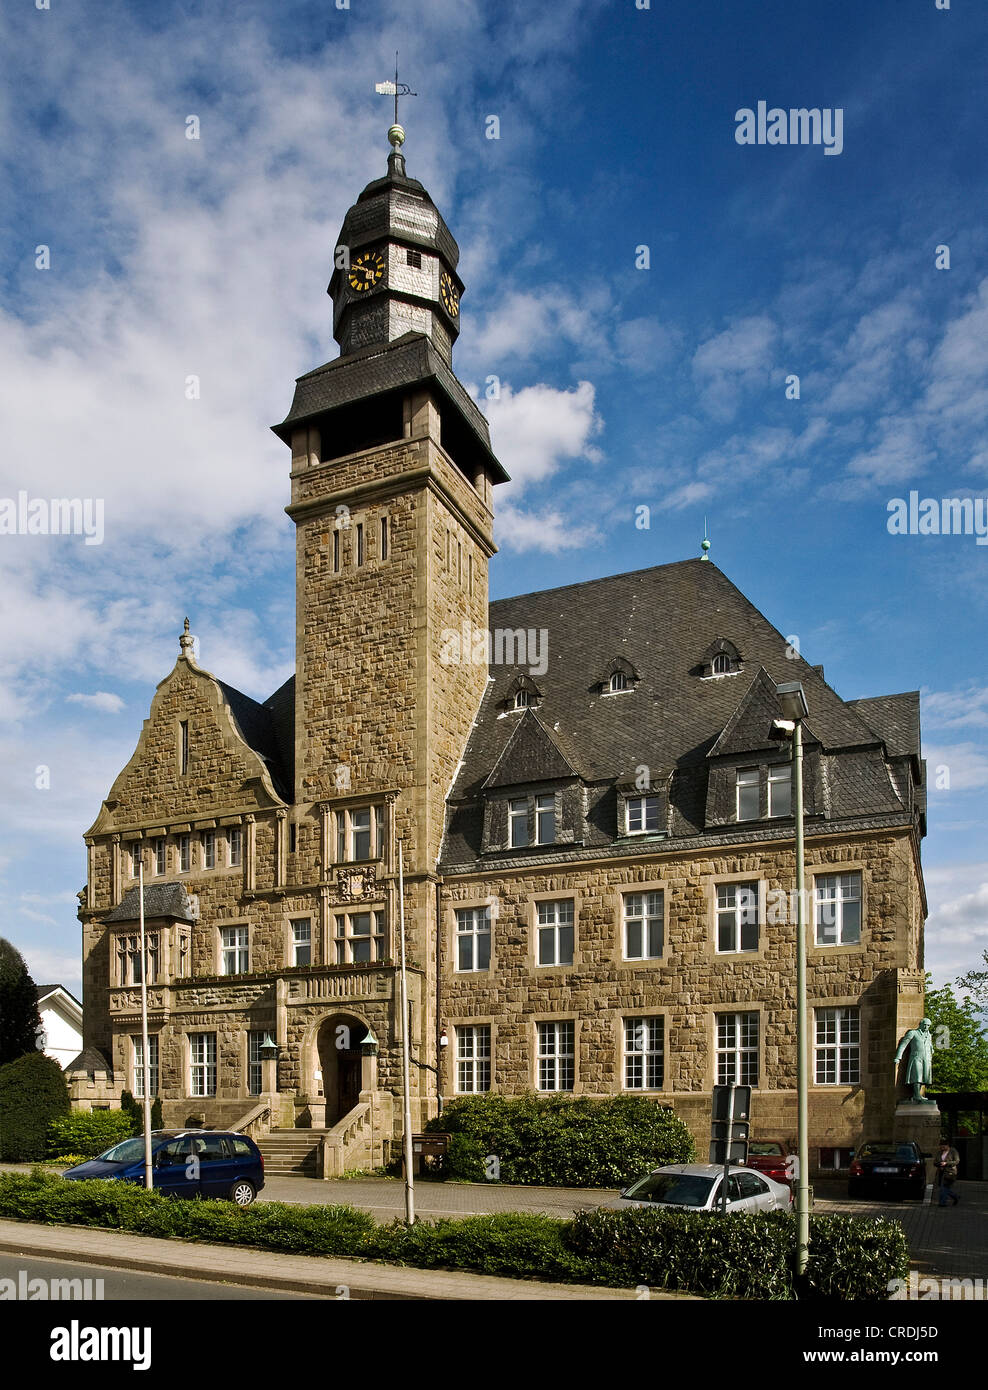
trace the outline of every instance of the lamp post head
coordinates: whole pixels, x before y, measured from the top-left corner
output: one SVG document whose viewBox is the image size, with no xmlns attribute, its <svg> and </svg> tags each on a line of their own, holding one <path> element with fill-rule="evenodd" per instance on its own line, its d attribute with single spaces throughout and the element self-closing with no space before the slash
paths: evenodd
<svg viewBox="0 0 988 1390">
<path fill-rule="evenodd" d="M 798 680 L 777 685 L 776 692 L 785 721 L 797 722 L 805 718 L 808 713 L 808 707 L 802 685 Z"/>
<path fill-rule="evenodd" d="M 269 1033 L 265 1033 L 259 1048 L 259 1052 L 262 1060 L 272 1060 L 277 1058 L 278 1052 L 278 1048 L 276 1044 Z"/>
</svg>

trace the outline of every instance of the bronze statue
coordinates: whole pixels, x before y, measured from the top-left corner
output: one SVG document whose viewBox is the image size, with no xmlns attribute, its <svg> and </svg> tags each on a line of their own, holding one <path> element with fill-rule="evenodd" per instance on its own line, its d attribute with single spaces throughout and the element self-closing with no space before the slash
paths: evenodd
<svg viewBox="0 0 988 1390">
<path fill-rule="evenodd" d="M 930 1084 L 932 1080 L 932 1070 L 933 1048 L 931 1032 L 931 1019 L 924 1017 L 917 1028 L 908 1030 L 899 1043 L 895 1056 L 896 1065 L 907 1054 L 904 1082 L 912 1088 L 912 1100 L 913 1104 L 935 1105 L 936 1101 L 921 1094 L 921 1086 Z"/>
</svg>

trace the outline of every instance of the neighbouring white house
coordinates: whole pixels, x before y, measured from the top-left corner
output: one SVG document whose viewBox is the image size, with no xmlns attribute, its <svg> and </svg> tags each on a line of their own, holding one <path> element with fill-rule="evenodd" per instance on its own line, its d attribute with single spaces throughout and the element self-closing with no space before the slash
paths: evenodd
<svg viewBox="0 0 988 1390">
<path fill-rule="evenodd" d="M 47 1055 L 57 1060 L 63 1069 L 79 1055 L 83 1044 L 83 1006 L 69 991 L 59 984 L 37 986 L 37 1000 L 42 1026 L 38 1039 L 39 1045 Z"/>
</svg>

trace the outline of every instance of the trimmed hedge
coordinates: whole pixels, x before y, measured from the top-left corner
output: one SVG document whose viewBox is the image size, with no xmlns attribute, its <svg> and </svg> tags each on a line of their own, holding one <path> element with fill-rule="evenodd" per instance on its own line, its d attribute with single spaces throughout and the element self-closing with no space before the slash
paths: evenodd
<svg viewBox="0 0 988 1390">
<path fill-rule="evenodd" d="M 119 1142 L 133 1135 L 132 1117 L 122 1110 L 95 1110 L 91 1111 L 73 1111 L 52 1121 L 49 1126 L 48 1139 L 48 1155 L 52 1157 L 78 1155 L 87 1158 L 95 1157 Z"/>
<path fill-rule="evenodd" d="M 449 1132 L 452 1137 L 446 1163 L 447 1176 L 474 1181 L 490 1180 L 488 1158 L 497 1158 L 496 1181 L 511 1184 L 609 1188 L 624 1185 L 658 1165 L 693 1161 L 696 1152 L 689 1129 L 671 1110 L 643 1097 L 623 1096 L 601 1099 L 528 1094 L 512 1098 L 493 1093 L 456 1099 L 424 1126 L 427 1131 Z"/>
<path fill-rule="evenodd" d="M 30 1175 L 0 1173 L 0 1218 L 126 1230 L 151 1236 L 225 1243 L 274 1251 L 377 1260 L 414 1267 L 452 1269 L 513 1277 L 625 1287 L 645 1286 L 727 1298 L 784 1300 L 797 1297 L 794 1273 L 795 1220 L 789 1213 L 718 1215 L 632 1208 L 583 1212 L 572 1220 L 513 1213 L 416 1223 L 411 1229 L 399 1221 L 378 1227 L 368 1213 L 346 1206 L 306 1206 L 265 1202 L 242 1209 L 229 1202 L 173 1200 L 128 1183 L 100 1181 L 70 1182 L 37 1170 Z M 896 1221 L 836 1216 L 811 1218 L 811 1264 L 800 1297 L 872 1301 L 887 1300 L 889 1282 L 908 1275 L 908 1250 L 903 1230 Z"/>
<path fill-rule="evenodd" d="M 70 1106 L 67 1087 L 60 1063 L 40 1052 L 26 1054 L 0 1068 L 0 1159 L 7 1162 L 40 1161 L 45 1158 L 49 1125 L 55 1119 L 68 1114 Z"/>
</svg>

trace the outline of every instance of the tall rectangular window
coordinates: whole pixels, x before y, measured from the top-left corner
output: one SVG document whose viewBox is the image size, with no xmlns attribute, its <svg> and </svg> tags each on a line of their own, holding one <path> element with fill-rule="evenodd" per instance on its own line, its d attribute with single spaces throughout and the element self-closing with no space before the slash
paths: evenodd
<svg viewBox="0 0 988 1390">
<path fill-rule="evenodd" d="M 202 841 L 203 845 L 203 860 L 204 868 L 208 869 L 212 869 L 216 867 L 216 835 L 214 830 L 208 830 L 203 833 Z"/>
<path fill-rule="evenodd" d="M 768 813 L 770 817 L 789 817 L 792 813 L 792 771 L 789 764 L 781 766 L 771 767 L 768 773 Z"/>
<path fill-rule="evenodd" d="M 858 1006 L 816 1009 L 815 1014 L 815 1080 L 817 1084 L 856 1085 L 860 1080 L 860 1011 Z"/>
<path fill-rule="evenodd" d="M 758 1086 L 758 1031 L 759 1017 L 757 1011 L 716 1014 L 716 1044 L 717 1084 L 727 1085 L 731 1084 Z"/>
<path fill-rule="evenodd" d="M 717 951 L 723 953 L 730 953 L 757 950 L 759 929 L 758 906 L 758 883 L 730 883 L 717 885 Z"/>
<path fill-rule="evenodd" d="M 194 1096 L 214 1095 L 216 1091 L 216 1033 L 194 1033 L 189 1035 L 190 1069 L 190 1094 Z"/>
<path fill-rule="evenodd" d="M 188 834 L 181 834 L 178 839 L 178 848 L 179 870 L 181 873 L 189 872 L 191 867 L 191 836 Z"/>
<path fill-rule="evenodd" d="M 737 809 L 736 814 L 739 821 L 760 818 L 760 775 L 758 769 L 743 769 L 737 771 L 736 778 Z"/>
<path fill-rule="evenodd" d="M 664 1019 L 660 1017 L 637 1017 L 624 1019 L 624 1084 L 626 1089 L 637 1090 L 661 1090 L 664 1080 Z"/>
<path fill-rule="evenodd" d="M 228 834 L 229 862 L 231 867 L 238 867 L 242 865 L 243 836 L 242 827 L 230 827 Z"/>
<path fill-rule="evenodd" d="M 628 960 L 657 959 L 662 956 L 664 928 L 664 893 L 660 890 L 643 893 L 631 893 L 623 895 L 624 949 L 624 958 Z"/>
<path fill-rule="evenodd" d="M 145 1072 L 143 1054 L 143 1035 L 137 1035 L 132 1038 L 133 1052 L 134 1097 L 144 1098 Z M 148 1039 L 149 1074 L 149 1094 L 152 1099 L 157 1096 L 159 1089 L 159 1035 L 149 1034 Z"/>
<path fill-rule="evenodd" d="M 248 1044 L 248 1066 L 247 1071 L 248 1093 L 252 1095 L 259 1095 L 262 1091 L 263 1077 L 262 1062 L 260 1051 L 264 1036 L 262 1031 L 249 1031 L 247 1036 Z"/>
<path fill-rule="evenodd" d="M 297 966 L 310 965 L 312 961 L 311 937 L 312 931 L 310 919 L 298 919 L 291 922 L 292 936 L 293 964 Z"/>
<path fill-rule="evenodd" d="M 572 965 L 574 958 L 574 903 L 572 899 L 541 901 L 537 902 L 537 965 Z"/>
<path fill-rule="evenodd" d="M 575 1023 L 571 1020 L 555 1022 L 538 1022 L 537 1027 L 538 1051 L 538 1091 L 573 1091 L 575 1082 Z"/>
<path fill-rule="evenodd" d="M 382 960 L 386 957 L 385 942 L 385 919 L 383 910 L 365 911 L 336 915 L 336 960 L 338 964 L 368 963 Z"/>
<path fill-rule="evenodd" d="M 385 562 L 388 558 L 389 550 L 389 518 L 383 515 L 380 520 L 380 559 Z"/>
<path fill-rule="evenodd" d="M 458 909 L 456 913 L 456 971 L 461 972 L 472 972 L 488 970 L 490 966 L 491 952 L 491 924 L 489 907 Z"/>
<path fill-rule="evenodd" d="M 356 542 L 356 564 L 358 568 L 364 565 L 364 528 L 363 523 L 356 523 Z"/>
<path fill-rule="evenodd" d="M 370 808 L 350 811 L 351 835 L 351 858 L 356 861 L 365 860 L 371 858 L 371 830 L 370 826 L 371 816 Z"/>
<path fill-rule="evenodd" d="M 474 585 L 474 565 L 472 551 L 468 556 L 468 593 L 472 598 Z"/>
<path fill-rule="evenodd" d="M 634 834 L 659 831 L 659 798 L 655 796 L 642 796 L 626 798 L 626 817 L 627 833 Z"/>
<path fill-rule="evenodd" d="M 136 879 L 140 877 L 140 873 L 143 851 L 143 847 L 141 842 L 137 841 L 132 846 L 131 851 L 132 877 Z"/>
<path fill-rule="evenodd" d="M 166 856 L 166 842 L 164 838 L 156 838 L 153 843 L 153 848 L 155 872 L 156 876 L 161 876 L 165 874 L 167 865 Z"/>
<path fill-rule="evenodd" d="M 341 549 L 340 530 L 336 528 L 333 533 L 333 572 L 337 574 L 340 570 Z"/>
<path fill-rule="evenodd" d="M 861 874 L 857 872 L 840 874 L 820 875 L 815 877 L 816 921 L 815 941 L 818 946 L 857 944 L 861 941 Z"/>
<path fill-rule="evenodd" d="M 139 985 L 141 981 L 142 966 L 139 934 L 117 937 L 117 971 L 118 981 L 121 986 Z M 160 941 L 158 932 L 145 933 L 145 946 L 148 967 L 147 984 L 152 985 L 158 980 L 160 955 Z"/>
<path fill-rule="evenodd" d="M 508 807 L 509 831 L 509 844 L 511 848 L 528 846 L 530 842 L 529 825 L 529 803 L 528 798 L 510 801 Z"/>
<path fill-rule="evenodd" d="M 221 970 L 222 975 L 231 975 L 247 973 L 249 969 L 248 928 L 244 926 L 221 928 L 222 959 Z"/>
<path fill-rule="evenodd" d="M 537 796 L 535 800 L 535 810 L 536 844 L 552 844 L 556 838 L 555 795 L 550 794 Z"/>
<path fill-rule="evenodd" d="M 180 773 L 185 776 L 188 772 L 189 766 L 189 723 L 186 719 L 180 722 L 180 733 L 179 737 L 180 747 Z"/>
<path fill-rule="evenodd" d="M 476 1093 L 491 1090 L 491 1029 L 489 1025 L 470 1025 L 456 1028 L 456 1089 L 458 1093 Z"/>
</svg>

